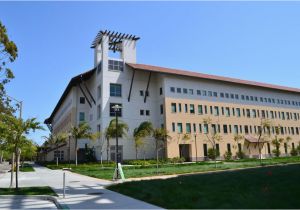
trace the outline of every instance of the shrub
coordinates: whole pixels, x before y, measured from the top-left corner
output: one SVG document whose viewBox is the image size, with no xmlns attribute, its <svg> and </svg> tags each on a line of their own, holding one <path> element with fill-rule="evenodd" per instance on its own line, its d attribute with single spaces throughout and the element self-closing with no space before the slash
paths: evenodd
<svg viewBox="0 0 300 210">
<path fill-rule="evenodd" d="M 240 159 L 244 159 L 245 157 L 245 153 L 242 151 L 238 151 L 236 154 L 236 156 Z"/>
<path fill-rule="evenodd" d="M 226 151 L 224 155 L 224 159 L 228 161 L 232 159 L 232 155 L 231 151 Z"/>
<path fill-rule="evenodd" d="M 182 163 L 186 160 L 185 159 L 184 157 L 179 158 L 181 157 L 175 157 L 173 158 L 169 158 L 167 161 L 167 162 L 172 163 Z"/>
<path fill-rule="evenodd" d="M 291 156 L 297 156 L 298 154 L 298 153 L 297 149 L 293 148 L 290 152 Z"/>
<path fill-rule="evenodd" d="M 279 157 L 281 153 L 279 149 L 275 149 L 271 151 L 273 152 L 273 154 L 277 157 Z"/>
<path fill-rule="evenodd" d="M 213 149 L 214 148 L 209 148 L 208 151 L 208 157 L 211 159 L 215 160 L 217 156 L 218 158 L 220 156 L 220 154 L 219 150 Z"/>
</svg>

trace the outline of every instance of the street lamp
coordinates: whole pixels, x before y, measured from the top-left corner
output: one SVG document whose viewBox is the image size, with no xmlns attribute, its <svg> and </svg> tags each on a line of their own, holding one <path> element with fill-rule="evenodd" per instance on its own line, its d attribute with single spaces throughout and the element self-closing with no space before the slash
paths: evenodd
<svg viewBox="0 0 300 210">
<path fill-rule="evenodd" d="M 119 169 L 120 157 L 118 145 L 118 112 L 123 108 L 119 105 L 117 104 L 111 107 L 114 109 L 116 121 L 115 133 L 116 139 L 116 170 L 115 168 L 116 172 L 116 179 L 120 178 L 119 177 Z"/>
</svg>

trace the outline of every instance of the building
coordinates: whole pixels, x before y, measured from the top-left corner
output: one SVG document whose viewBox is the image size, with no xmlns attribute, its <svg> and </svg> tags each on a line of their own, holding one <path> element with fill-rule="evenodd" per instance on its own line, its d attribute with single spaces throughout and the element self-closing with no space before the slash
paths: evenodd
<svg viewBox="0 0 300 210">
<path fill-rule="evenodd" d="M 139 37 L 131 35 L 106 31 L 100 31 L 91 46 L 94 51 L 94 68 L 71 79 L 68 85 L 49 118 L 44 121 L 55 135 L 60 132 L 68 131 L 70 127 L 84 121 L 88 122 L 93 131 L 104 131 L 115 114 L 112 108 L 116 103 L 123 107 L 119 115 L 121 120 L 127 123 L 129 127 L 128 136 L 121 139 L 119 147 L 122 159 L 135 159 L 135 150 L 132 132 L 142 121 L 151 121 L 155 127 L 166 127 L 172 139 L 168 141 L 165 151 L 161 151 L 161 155 L 168 158 L 181 156 L 190 161 L 204 159 L 211 145 L 207 139 L 211 132 L 219 132 L 223 139 L 216 146 L 222 156 L 227 151 L 231 151 L 234 156 L 239 149 L 250 157 L 257 157 L 259 153 L 258 147 L 262 147 L 262 156 L 270 156 L 274 147 L 270 142 L 258 141 L 258 132 L 263 119 L 269 119 L 272 123 L 270 130 L 270 135 L 275 136 L 275 126 L 280 125 L 280 137 L 285 138 L 289 135 L 293 140 L 284 144 L 281 149 L 282 155 L 289 154 L 290 150 L 298 145 L 299 137 L 300 89 L 211 75 L 141 64 L 137 64 L 136 55 L 136 45 Z M 89 147 L 93 149 L 98 160 L 102 152 L 104 160 L 106 157 L 106 143 L 103 138 L 94 142 L 83 139 L 79 141 L 79 148 Z M 149 137 L 140 152 L 139 157 L 151 158 L 155 157 L 154 141 Z M 67 160 L 70 152 L 70 159 L 74 159 L 74 146 L 71 139 L 71 145 L 67 144 L 60 147 L 57 156 L 62 159 Z M 110 145 L 109 159 L 114 160 L 115 154 L 115 142 L 112 138 Z M 55 149 L 47 151 L 46 160 L 53 160 Z M 241 134 L 245 138 L 237 144 L 233 139 L 236 134 Z M 203 123 L 203 119 L 210 117 L 212 123 L 208 125 Z M 266 135 L 267 131 L 262 134 Z"/>
</svg>

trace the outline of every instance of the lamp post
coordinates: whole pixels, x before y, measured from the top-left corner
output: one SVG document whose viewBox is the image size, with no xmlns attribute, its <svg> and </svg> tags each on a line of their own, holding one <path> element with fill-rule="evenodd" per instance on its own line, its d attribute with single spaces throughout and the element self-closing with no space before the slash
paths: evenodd
<svg viewBox="0 0 300 210">
<path fill-rule="evenodd" d="M 194 137 L 195 144 L 196 158 L 196 164 L 198 161 L 197 148 L 197 143 L 196 139 L 197 141 L 196 137 L 197 139 L 197 135 L 195 132 Z"/>
<path fill-rule="evenodd" d="M 69 133 L 68 137 L 68 141 L 69 149 L 68 147 L 69 151 L 68 154 L 69 152 L 68 157 L 69 155 L 68 159 L 69 165 L 69 170 L 71 167 L 70 166 L 71 152 L 71 145 L 70 144 L 71 140 L 70 142 L 72 134 L 70 133 Z"/>
<path fill-rule="evenodd" d="M 119 176 L 119 172 L 118 165 L 120 162 L 119 155 L 118 140 L 118 113 L 121 109 L 122 107 L 117 104 L 112 107 L 114 109 L 116 121 L 115 133 L 116 139 L 116 177 L 118 180 Z"/>
</svg>

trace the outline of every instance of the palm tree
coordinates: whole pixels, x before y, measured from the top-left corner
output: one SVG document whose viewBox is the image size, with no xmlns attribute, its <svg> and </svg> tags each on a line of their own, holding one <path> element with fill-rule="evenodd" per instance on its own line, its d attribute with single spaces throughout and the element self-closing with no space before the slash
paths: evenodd
<svg viewBox="0 0 300 210">
<path fill-rule="evenodd" d="M 156 128 L 155 130 L 154 128 L 152 135 L 155 141 L 156 156 L 157 168 L 157 174 L 158 172 L 158 166 L 159 154 L 158 156 L 159 151 L 165 147 L 168 140 L 171 139 L 171 136 L 168 135 L 168 131 L 166 129 L 162 128 Z"/>
<path fill-rule="evenodd" d="M 90 133 L 91 128 L 90 127 L 86 122 L 82 122 L 77 126 L 72 126 L 71 130 L 70 131 L 72 137 L 75 141 L 75 165 L 77 166 L 78 162 L 78 158 L 77 160 L 78 154 L 78 139 L 86 139 L 93 140 L 97 137 L 91 131 Z"/>
<path fill-rule="evenodd" d="M 236 149 L 241 141 L 244 139 L 244 136 L 243 136 L 239 134 L 235 134 L 234 136 L 234 140 L 235 144 L 234 147 Z M 237 154 L 242 152 L 243 151 L 238 151 Z"/>
<path fill-rule="evenodd" d="M 153 130 L 153 127 L 151 122 L 145 121 L 140 124 L 139 127 L 135 128 L 133 132 L 133 134 L 135 145 L 136 155 L 136 159 L 138 159 L 138 149 L 142 146 L 144 145 L 144 138 L 147 138 L 145 137 L 150 136 Z"/>
<path fill-rule="evenodd" d="M 105 134 L 104 134 L 107 141 L 107 162 L 108 162 L 110 143 L 110 139 L 112 138 L 116 138 L 116 132 L 118 135 L 118 137 L 125 136 L 127 135 L 128 129 L 129 129 L 127 124 L 124 122 L 120 120 L 118 120 L 118 126 L 116 129 L 116 119 L 112 119 L 109 124 L 109 125 L 105 130 Z"/>
<path fill-rule="evenodd" d="M 270 137 L 271 133 L 271 128 L 272 122 L 269 120 L 261 120 L 261 123 L 258 130 L 258 133 L 259 137 L 258 135 L 257 145 L 259 150 L 259 154 L 260 164 L 262 164 L 262 157 L 261 150 L 262 152 L 262 147 L 260 145 L 262 139 L 263 142 L 267 142 L 265 141 Z M 267 135 L 263 136 L 263 132 L 266 128 L 267 130 Z"/>
<path fill-rule="evenodd" d="M 56 135 L 54 135 L 54 143 L 56 150 L 56 154 L 57 166 L 58 164 L 58 159 L 59 161 L 58 154 L 59 145 L 65 143 L 68 137 L 66 133 L 59 133 Z"/>
</svg>

